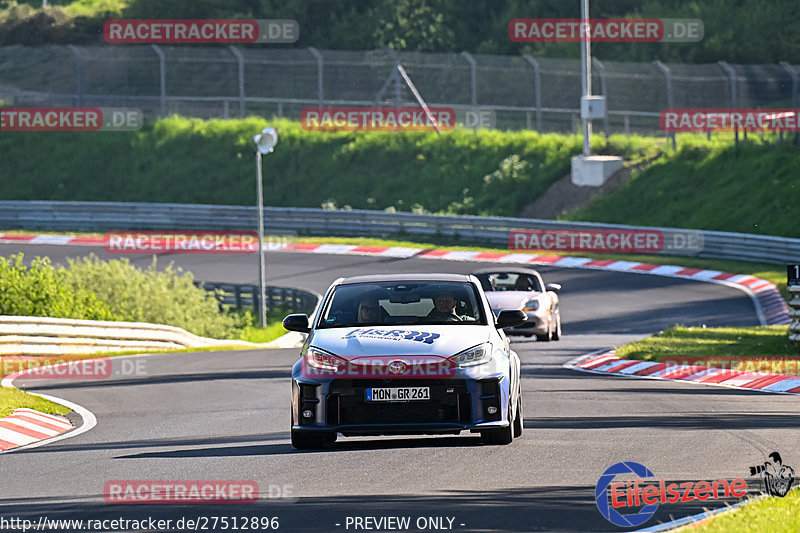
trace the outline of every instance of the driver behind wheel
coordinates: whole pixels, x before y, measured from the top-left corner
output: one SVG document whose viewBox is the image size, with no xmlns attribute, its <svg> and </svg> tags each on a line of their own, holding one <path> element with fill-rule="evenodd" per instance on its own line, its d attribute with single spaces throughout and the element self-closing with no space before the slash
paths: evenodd
<svg viewBox="0 0 800 533">
<path fill-rule="evenodd" d="M 434 307 L 435 308 L 428 313 L 427 318 L 436 321 L 462 321 L 469 318 L 465 316 L 459 316 L 456 312 L 455 306 L 456 302 L 455 298 L 452 292 L 447 291 L 443 291 L 433 297 Z"/>
</svg>

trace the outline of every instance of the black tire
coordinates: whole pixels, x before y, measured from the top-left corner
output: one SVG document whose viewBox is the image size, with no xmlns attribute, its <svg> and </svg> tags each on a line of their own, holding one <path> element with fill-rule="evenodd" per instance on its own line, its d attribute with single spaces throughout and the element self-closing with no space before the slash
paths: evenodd
<svg viewBox="0 0 800 533">
<path fill-rule="evenodd" d="M 556 341 L 560 340 L 562 332 L 560 313 L 559 312 L 556 316 L 556 328 L 552 336 L 552 340 Z"/>
<path fill-rule="evenodd" d="M 518 392 L 517 408 L 517 412 L 514 419 L 513 428 L 513 437 L 516 438 L 521 437 L 523 430 L 523 421 L 524 423 L 521 396 Z"/>
<path fill-rule="evenodd" d="M 514 423 L 512 420 L 512 414 L 511 405 L 509 401 L 509 407 L 508 418 L 509 422 L 508 426 L 501 428 L 489 430 L 481 432 L 481 436 L 485 444 L 498 445 L 508 445 L 513 441 L 514 435 Z"/>
<path fill-rule="evenodd" d="M 292 446 L 297 449 L 306 450 L 321 449 L 326 447 L 335 442 L 338 434 L 331 432 L 301 431 L 291 430 L 291 438 Z"/>
<path fill-rule="evenodd" d="M 536 338 L 538 342 L 550 342 L 553 338 L 552 324 L 552 320 L 549 321 L 546 333 L 542 335 L 536 334 Z"/>
</svg>

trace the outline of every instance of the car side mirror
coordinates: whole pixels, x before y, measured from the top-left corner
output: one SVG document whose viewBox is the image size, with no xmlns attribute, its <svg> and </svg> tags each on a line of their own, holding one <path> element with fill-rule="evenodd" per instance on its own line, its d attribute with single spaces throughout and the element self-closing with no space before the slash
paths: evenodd
<svg viewBox="0 0 800 533">
<path fill-rule="evenodd" d="M 292 314 L 285 317 L 282 323 L 283 327 L 287 330 L 305 333 L 310 333 L 309 318 L 306 314 Z"/>
<path fill-rule="evenodd" d="M 547 291 L 558 292 L 563 287 L 559 284 L 555 283 L 549 283 L 545 285 L 545 287 Z"/>
<path fill-rule="evenodd" d="M 526 313 L 519 309 L 504 309 L 499 312 L 496 321 L 496 328 L 501 329 L 519 326 L 528 321 Z"/>
</svg>

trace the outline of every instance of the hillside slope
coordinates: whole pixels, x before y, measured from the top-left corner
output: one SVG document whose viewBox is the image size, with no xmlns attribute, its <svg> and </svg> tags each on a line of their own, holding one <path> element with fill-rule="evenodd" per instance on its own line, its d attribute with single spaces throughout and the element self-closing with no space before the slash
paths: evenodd
<svg viewBox="0 0 800 533">
<path fill-rule="evenodd" d="M 686 146 L 673 156 L 660 158 L 622 187 L 593 201 L 590 205 L 563 218 L 570 220 L 594 221 L 655 226 L 666 226 L 800 237 L 800 150 L 789 144 L 754 144 L 742 144 L 738 152 L 729 144 Z"/>
</svg>

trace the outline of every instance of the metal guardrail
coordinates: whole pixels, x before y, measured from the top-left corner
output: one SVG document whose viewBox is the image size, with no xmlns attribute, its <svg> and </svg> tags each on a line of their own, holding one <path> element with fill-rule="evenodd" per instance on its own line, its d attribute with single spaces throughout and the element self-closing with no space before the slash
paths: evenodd
<svg viewBox="0 0 800 533">
<path fill-rule="evenodd" d="M 508 246 L 509 231 L 517 229 L 653 229 L 669 232 L 695 231 L 679 229 L 502 217 L 456 216 L 361 210 L 326 210 L 314 208 L 287 208 L 269 207 L 264 210 L 266 232 L 291 234 L 387 237 L 450 237 L 466 242 Z M 249 230 L 257 225 L 256 207 L 182 204 L 100 202 L 14 201 L 0 201 L 0 228 L 12 229 L 104 232 L 114 230 Z M 742 260 L 777 264 L 800 261 L 800 239 L 713 231 L 697 231 L 703 237 L 704 245 L 702 251 L 670 252 L 676 255 Z"/>
<path fill-rule="evenodd" d="M 141 351 L 238 345 L 245 346 L 259 346 L 249 342 L 237 340 L 216 340 L 197 336 L 177 327 L 150 323 L 101 321 L 39 317 L 13 316 L 0 316 L 0 355 L 60 355 L 126 351 L 130 350 Z"/>
<path fill-rule="evenodd" d="M 226 305 L 238 310 L 246 308 L 257 309 L 260 289 L 257 285 L 218 283 L 195 281 L 196 285 L 217 296 L 220 306 Z M 267 309 L 280 308 L 286 308 L 294 312 L 311 314 L 317 306 L 320 296 L 310 291 L 306 290 L 284 287 L 266 286 L 266 299 Z"/>
</svg>

